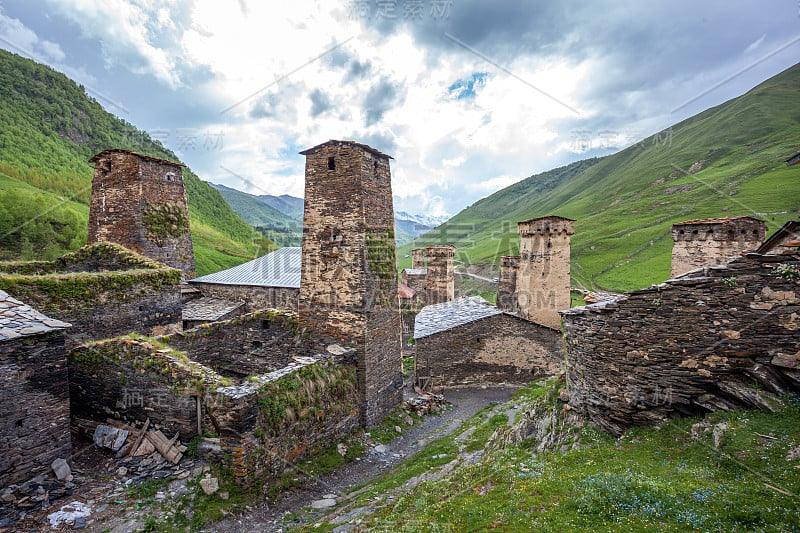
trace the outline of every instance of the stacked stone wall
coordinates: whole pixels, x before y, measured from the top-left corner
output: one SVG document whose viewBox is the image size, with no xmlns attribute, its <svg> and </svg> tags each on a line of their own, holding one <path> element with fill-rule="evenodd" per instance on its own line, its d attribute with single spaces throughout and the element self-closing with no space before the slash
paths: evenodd
<svg viewBox="0 0 800 533">
<path fill-rule="evenodd" d="M 0 342 L 0 488 L 48 472 L 52 461 L 58 458 L 71 459 L 72 449 L 69 429 L 70 425 L 68 372 L 64 337 L 61 331 Z"/>
<path fill-rule="evenodd" d="M 800 266 L 796 257 L 748 256 L 733 261 L 724 266 L 709 268 L 647 289 L 634 292 L 621 302 L 580 307 L 563 313 L 567 340 L 568 383 L 571 407 L 589 415 L 596 424 L 611 433 L 619 433 L 631 425 L 655 422 L 674 415 L 692 415 L 718 409 L 753 408 L 774 409 L 779 395 L 800 389 Z"/>
<path fill-rule="evenodd" d="M 756 250 L 764 240 L 766 235 L 766 225 L 764 221 L 746 217 L 734 218 L 722 223 L 685 223 L 672 225 L 673 246 L 670 276 L 675 277 L 686 273 L 696 268 L 724 263 L 743 252 Z"/>
<path fill-rule="evenodd" d="M 451 245 L 432 245 L 427 247 L 427 257 L 426 304 L 430 305 L 448 302 L 453 300 L 455 296 L 455 282 L 454 267 L 455 247 Z"/>
<path fill-rule="evenodd" d="M 501 256 L 500 273 L 497 294 L 497 307 L 505 312 L 518 313 L 517 279 L 519 266 L 519 256 Z"/>
<path fill-rule="evenodd" d="M 245 303 L 247 313 L 265 309 L 284 309 L 298 311 L 299 288 L 266 287 L 241 285 L 234 285 L 207 283 L 197 283 L 192 286 L 199 288 L 204 296 L 231 300 Z"/>
<path fill-rule="evenodd" d="M 527 384 L 538 377 L 556 374 L 564 365 L 561 332 L 506 314 L 498 314 L 416 340 L 417 376 L 430 377 L 431 389 L 436 390 L 465 386 L 479 386 L 498 383 Z"/>
</svg>

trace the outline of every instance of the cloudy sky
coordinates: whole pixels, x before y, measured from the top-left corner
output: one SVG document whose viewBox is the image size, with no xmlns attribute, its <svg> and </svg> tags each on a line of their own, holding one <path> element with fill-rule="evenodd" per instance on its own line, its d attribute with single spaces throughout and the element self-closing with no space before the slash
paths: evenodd
<svg viewBox="0 0 800 533">
<path fill-rule="evenodd" d="M 297 152 L 329 139 L 351 139 L 369 144 L 393 156 L 393 187 L 397 209 L 419 214 L 453 214 L 482 197 L 531 174 L 591 156 L 609 154 L 696 113 L 738 95 L 797 62 L 800 57 L 800 3 L 796 0 L 673 0 L 669 1 L 419 0 L 268 1 L 246 0 L 0 0 L 0 47 L 45 62 L 83 85 L 105 108 L 162 141 L 204 179 L 258 194 L 303 194 L 303 158 Z"/>
</svg>

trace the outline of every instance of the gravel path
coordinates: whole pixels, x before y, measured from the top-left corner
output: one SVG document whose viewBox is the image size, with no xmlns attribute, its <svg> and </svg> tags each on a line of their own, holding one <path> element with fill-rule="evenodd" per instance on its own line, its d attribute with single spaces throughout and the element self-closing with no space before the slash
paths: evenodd
<svg viewBox="0 0 800 533">
<path fill-rule="evenodd" d="M 424 448 L 431 441 L 450 434 L 466 420 L 489 404 L 505 402 L 517 388 L 511 387 L 494 387 L 490 388 L 467 388 L 448 391 L 444 395 L 453 405 L 452 409 L 426 418 L 422 423 L 410 428 L 386 445 L 381 454 L 371 449 L 360 460 L 347 464 L 335 472 L 311 480 L 304 486 L 284 495 L 272 506 L 263 504 L 236 517 L 207 526 L 204 531 L 216 533 L 279 532 L 292 523 L 284 520 L 287 514 L 302 511 L 310 507 L 312 503 L 328 495 L 340 496 L 353 487 L 362 484 L 392 468 Z"/>
</svg>

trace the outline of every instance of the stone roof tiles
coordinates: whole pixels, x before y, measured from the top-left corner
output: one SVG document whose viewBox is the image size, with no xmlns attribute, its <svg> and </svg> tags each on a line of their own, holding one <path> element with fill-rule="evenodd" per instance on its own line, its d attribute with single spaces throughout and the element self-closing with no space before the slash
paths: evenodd
<svg viewBox="0 0 800 533">
<path fill-rule="evenodd" d="M 741 219 L 750 219 L 763 222 L 763 220 L 747 215 L 740 216 L 718 218 L 698 219 L 674 223 L 673 226 L 685 225 L 702 224 L 719 224 Z"/>
<path fill-rule="evenodd" d="M 203 297 L 198 299 L 189 301 L 184 305 L 181 318 L 185 321 L 216 321 L 240 307 L 244 306 L 244 302 L 240 302 L 210 297 Z"/>
<path fill-rule="evenodd" d="M 200 283 L 209 283 L 231 285 L 240 285 L 287 288 L 299 288 L 301 279 L 301 247 L 284 247 L 232 268 L 190 280 L 189 284 Z"/>
<path fill-rule="evenodd" d="M 418 339 L 485 318 L 504 313 L 500 309 L 491 305 L 481 297 L 459 298 L 449 302 L 425 306 L 416 317 L 415 322 L 414 337 Z"/>
<path fill-rule="evenodd" d="M 181 167 L 187 167 L 184 164 L 154 157 L 124 149 L 114 148 L 104 150 L 96 154 L 89 159 L 88 162 L 93 163 L 97 162 L 101 156 L 110 153 L 123 153 L 136 156 L 141 158 Z"/>
<path fill-rule="evenodd" d="M 331 144 L 346 145 L 356 146 L 366 151 L 378 156 L 393 159 L 392 157 L 377 150 L 367 145 L 353 141 L 341 140 L 330 140 L 313 147 L 300 152 L 301 155 L 310 155 Z"/>
<path fill-rule="evenodd" d="M 70 327 L 69 323 L 50 318 L 9 295 L 4 291 L 0 290 L 0 342 L 17 338 L 40 334 L 63 329 Z"/>
</svg>

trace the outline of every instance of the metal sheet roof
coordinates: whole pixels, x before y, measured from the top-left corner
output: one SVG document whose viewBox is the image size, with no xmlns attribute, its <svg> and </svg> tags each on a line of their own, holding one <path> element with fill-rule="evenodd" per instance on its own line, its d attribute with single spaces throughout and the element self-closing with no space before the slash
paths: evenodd
<svg viewBox="0 0 800 533">
<path fill-rule="evenodd" d="M 70 327 L 70 324 L 50 318 L 9 295 L 4 291 L 0 290 L 0 342 L 16 338 L 45 333 Z"/>
<path fill-rule="evenodd" d="M 299 288 L 301 280 L 301 247 L 284 247 L 260 257 L 232 268 L 190 280 L 189 283 L 207 283 L 289 288 Z"/>
<path fill-rule="evenodd" d="M 425 268 L 419 269 L 411 268 L 407 268 L 402 271 L 408 275 L 427 275 L 427 269 Z"/>
<path fill-rule="evenodd" d="M 422 309 L 415 319 L 414 337 L 418 339 L 465 324 L 503 313 L 500 309 L 491 305 L 480 296 L 466 298 L 459 298 L 449 302 L 427 306 Z"/>
</svg>

